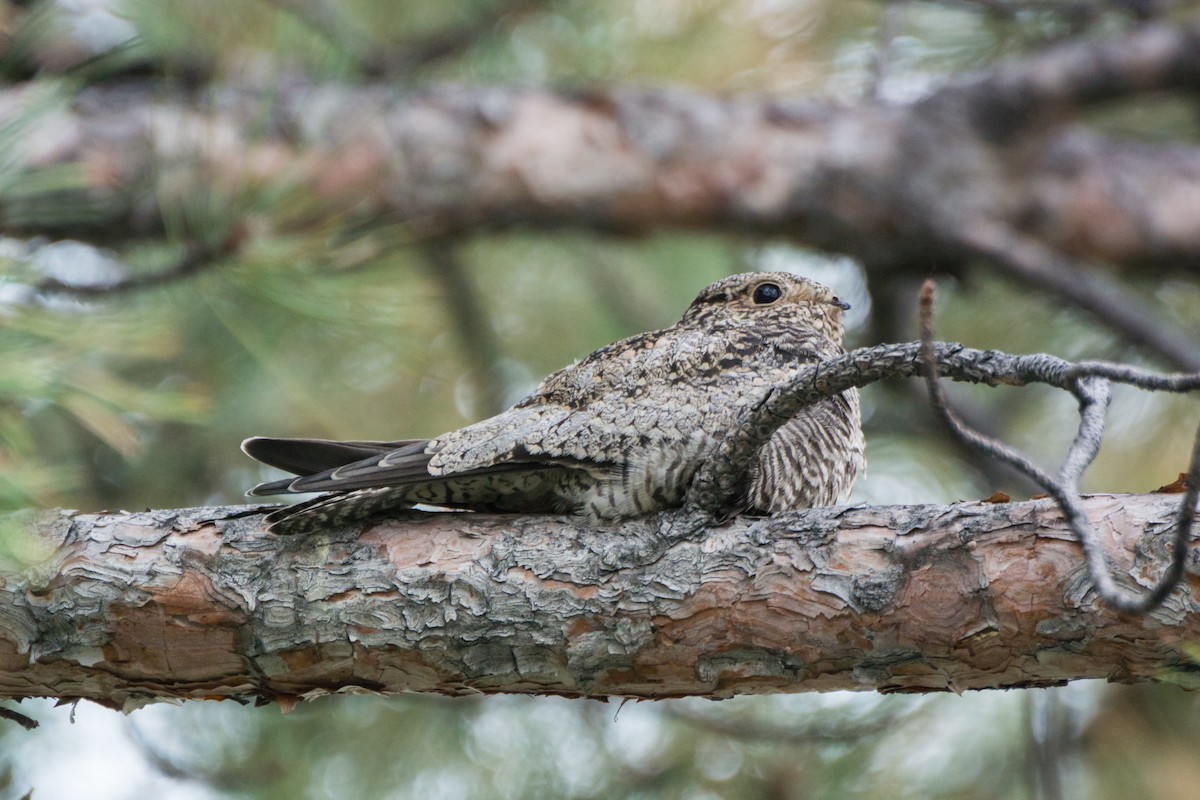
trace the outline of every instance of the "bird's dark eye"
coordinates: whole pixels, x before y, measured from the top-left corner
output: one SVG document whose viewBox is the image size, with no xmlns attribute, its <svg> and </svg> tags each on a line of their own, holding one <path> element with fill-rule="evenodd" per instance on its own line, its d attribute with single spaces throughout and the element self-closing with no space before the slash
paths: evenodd
<svg viewBox="0 0 1200 800">
<path fill-rule="evenodd" d="M 755 290 L 753 296 L 753 303 L 763 305 L 772 303 L 779 299 L 782 295 L 782 290 L 778 285 L 771 283 L 765 283 L 758 286 Z"/>
</svg>

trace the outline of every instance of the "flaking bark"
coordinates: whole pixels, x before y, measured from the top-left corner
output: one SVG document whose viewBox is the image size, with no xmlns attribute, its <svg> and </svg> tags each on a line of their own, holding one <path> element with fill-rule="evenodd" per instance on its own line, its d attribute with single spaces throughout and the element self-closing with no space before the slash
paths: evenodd
<svg viewBox="0 0 1200 800">
<path fill-rule="evenodd" d="M 1100 604 L 1091 588 L 1082 554 L 1052 502 L 825 508 L 759 519 L 739 518 L 706 530 L 681 513 L 610 526 L 589 526 L 573 518 L 453 513 L 423 514 L 295 539 L 264 534 L 253 506 L 101 514 L 47 513 L 9 531 L 27 531 L 31 565 L 0 570 L 0 697 L 88 698 L 121 708 L 171 698 L 295 699 L 338 690 L 525 693 L 648 698 L 835 689 L 917 691 L 1048 685 L 1085 677 L 1130 682 L 1165 679 L 1200 685 L 1187 643 L 1200 640 L 1194 568 L 1162 607 L 1147 616 L 1119 615 Z M 1085 501 L 1120 579 L 1150 586 L 1163 568 L 1179 495 L 1097 495 Z"/>
</svg>

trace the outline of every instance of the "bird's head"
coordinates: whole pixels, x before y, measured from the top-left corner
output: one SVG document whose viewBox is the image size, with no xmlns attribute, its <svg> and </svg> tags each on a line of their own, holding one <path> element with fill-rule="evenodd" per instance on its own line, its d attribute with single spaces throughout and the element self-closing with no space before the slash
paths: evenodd
<svg viewBox="0 0 1200 800">
<path fill-rule="evenodd" d="M 702 290 L 684 315 L 683 322 L 695 324 L 736 323 L 791 326 L 814 329 L 840 345 L 843 335 L 843 313 L 850 306 L 841 300 L 826 286 L 798 275 L 778 272 L 737 274 L 717 282 Z"/>
</svg>

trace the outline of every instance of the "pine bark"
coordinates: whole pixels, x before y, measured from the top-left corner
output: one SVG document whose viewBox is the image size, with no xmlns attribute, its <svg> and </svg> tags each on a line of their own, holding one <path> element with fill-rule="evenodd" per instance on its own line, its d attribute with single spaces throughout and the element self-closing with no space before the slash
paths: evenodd
<svg viewBox="0 0 1200 800">
<path fill-rule="evenodd" d="M 0 698 L 86 698 L 124 709 L 164 699 L 225 698 L 283 702 L 335 691 L 474 693 L 491 692 L 651 698 L 846 689 L 910 692 L 1041 686 L 1090 677 L 1129 683 L 1165 679 L 1200 686 L 1189 642 L 1200 640 L 1195 568 L 1163 606 L 1145 617 L 1116 614 L 1096 600 L 1080 551 L 1051 501 L 828 508 L 700 528 L 682 512 L 605 527 L 563 517 L 441 513 L 419 514 L 307 537 L 287 538 L 264 533 L 255 506 L 92 514 L 56 512 L 9 523 L 10 561 L 0 569 Z M 1134 587 L 1152 585 L 1165 563 L 1179 495 L 1094 495 L 1085 501 L 1120 580 Z"/>
</svg>

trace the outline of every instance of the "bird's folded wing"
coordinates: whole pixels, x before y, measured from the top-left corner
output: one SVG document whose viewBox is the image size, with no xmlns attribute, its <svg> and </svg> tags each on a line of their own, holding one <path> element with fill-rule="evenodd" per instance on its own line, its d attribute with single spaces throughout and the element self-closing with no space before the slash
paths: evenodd
<svg viewBox="0 0 1200 800">
<path fill-rule="evenodd" d="M 787 352 L 762 344 L 756 359 L 725 361 L 732 346 L 726 336 L 704 331 L 665 330 L 643 334 L 601 349 L 574 365 L 548 376 L 534 393 L 509 410 L 491 418 L 438 437 L 429 444 L 431 474 L 445 476 L 507 462 L 547 462 L 601 469 L 627 463 L 631 453 L 688 447 L 699 439 L 717 439 L 773 388 L 799 369 L 825 355 L 819 349 Z"/>
</svg>

